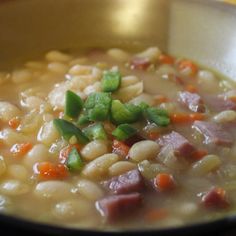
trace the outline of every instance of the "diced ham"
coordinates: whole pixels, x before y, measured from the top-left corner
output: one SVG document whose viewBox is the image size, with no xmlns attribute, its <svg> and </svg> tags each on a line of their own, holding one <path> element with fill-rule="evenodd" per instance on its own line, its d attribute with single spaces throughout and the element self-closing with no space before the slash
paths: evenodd
<svg viewBox="0 0 236 236">
<path fill-rule="evenodd" d="M 112 179 L 105 182 L 105 186 L 109 187 L 108 188 L 108 189 L 117 194 L 121 194 L 125 193 L 136 192 L 142 191 L 144 188 L 145 187 L 143 178 L 139 171 L 137 169 L 135 170 L 128 171 L 128 172 L 117 177 L 113 177 Z"/>
<path fill-rule="evenodd" d="M 227 97 L 221 96 L 206 96 L 204 99 L 204 100 L 206 104 L 209 108 L 211 110 L 215 112 L 220 112 L 226 110 L 236 110 L 236 102 L 235 104 L 232 100 L 225 98 Z"/>
<path fill-rule="evenodd" d="M 210 208 L 225 208 L 229 206 L 229 203 L 226 198 L 226 191 L 221 188 L 219 188 L 215 187 L 205 194 L 202 198 L 202 203 L 203 203 L 205 207 Z"/>
<path fill-rule="evenodd" d="M 164 148 L 168 147 L 169 150 L 173 150 L 176 155 L 178 156 L 187 157 L 191 156 L 191 155 L 195 150 L 194 146 L 183 136 L 180 134 L 174 131 L 173 131 L 169 134 L 165 135 L 160 139 L 159 140 L 159 144 Z"/>
<path fill-rule="evenodd" d="M 97 209 L 104 218 L 108 221 L 112 221 L 117 219 L 117 218 L 126 216 L 126 215 L 131 213 L 140 206 L 141 206 L 142 202 L 142 198 L 140 193 L 132 193 L 130 194 L 114 195 L 106 197 L 96 202 L 96 207 Z"/>
<path fill-rule="evenodd" d="M 180 92 L 179 95 L 179 99 L 182 104 L 187 107 L 192 111 L 194 112 L 198 112 L 202 113 L 205 112 L 205 107 L 203 101 L 200 96 L 196 93 L 192 93 L 185 91 L 187 92 Z"/>
<path fill-rule="evenodd" d="M 204 135 L 206 144 L 213 144 L 225 146 L 231 146 L 233 142 L 233 139 L 230 133 L 224 129 L 223 129 L 221 125 L 209 122 L 203 121 L 195 121 L 193 125 L 193 129 L 194 128 L 202 134 Z"/>
</svg>

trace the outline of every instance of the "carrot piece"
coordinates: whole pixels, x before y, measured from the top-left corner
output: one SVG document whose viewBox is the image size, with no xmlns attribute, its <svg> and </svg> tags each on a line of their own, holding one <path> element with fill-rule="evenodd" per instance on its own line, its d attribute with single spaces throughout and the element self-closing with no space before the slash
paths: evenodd
<svg viewBox="0 0 236 236">
<path fill-rule="evenodd" d="M 14 117 L 8 121 L 9 128 L 10 126 L 12 129 L 16 129 L 20 124 L 20 118 L 18 117 Z"/>
<path fill-rule="evenodd" d="M 162 54 L 159 56 L 159 60 L 161 64 L 171 64 L 169 65 L 174 64 L 175 60 L 174 58 L 168 55 Z"/>
<path fill-rule="evenodd" d="M 148 138 L 151 140 L 157 140 L 160 136 L 159 132 L 155 131 L 150 131 L 148 134 Z"/>
<path fill-rule="evenodd" d="M 10 151 L 13 155 L 17 157 L 21 157 L 25 155 L 32 147 L 32 144 L 28 142 L 26 143 L 17 143 L 12 146 L 10 150 Z"/>
<path fill-rule="evenodd" d="M 197 74 L 198 70 L 198 69 L 197 65 L 192 62 L 193 61 L 187 60 L 183 60 L 179 62 L 178 67 L 179 70 L 182 71 L 189 69 L 191 70 L 191 71 L 190 75 L 193 76 Z"/>
<path fill-rule="evenodd" d="M 158 105 L 162 103 L 168 102 L 169 100 L 166 96 L 162 95 L 156 95 L 154 98 L 154 102 L 157 106 Z"/>
<path fill-rule="evenodd" d="M 209 153 L 205 150 L 200 150 L 202 149 L 198 150 L 197 150 L 192 153 L 192 158 L 195 160 L 200 160 Z"/>
<path fill-rule="evenodd" d="M 205 118 L 204 114 L 200 113 L 192 113 L 188 114 L 184 113 L 173 113 L 175 114 L 171 114 L 170 117 L 172 123 L 183 123 L 192 122 L 196 120 L 203 120 Z"/>
<path fill-rule="evenodd" d="M 61 150 L 59 154 L 59 161 L 61 164 L 65 164 L 68 158 L 69 154 L 74 147 L 76 148 L 78 152 L 81 150 L 81 146 L 78 144 L 72 144 L 74 145 L 69 145 L 65 147 L 62 149 Z"/>
<path fill-rule="evenodd" d="M 194 86 L 190 84 L 185 86 L 185 90 L 191 93 L 196 93 L 197 92 L 197 88 Z"/>
<path fill-rule="evenodd" d="M 151 221 L 151 222 L 164 219 L 165 218 L 168 216 L 168 211 L 166 209 L 162 208 L 158 209 L 150 209 L 150 210 L 146 212 L 145 216 L 145 220 L 147 221 Z"/>
<path fill-rule="evenodd" d="M 236 96 L 232 96 L 228 98 L 231 100 L 231 101 L 236 103 Z"/>
<path fill-rule="evenodd" d="M 34 171 L 37 176 L 38 174 L 38 178 L 41 180 L 46 180 L 59 179 L 63 179 L 67 177 L 68 176 L 68 172 L 66 166 L 62 164 L 56 164 L 49 162 L 40 162 L 42 163 L 37 163 L 34 168 Z"/>
<path fill-rule="evenodd" d="M 160 173 L 156 176 L 155 181 L 155 186 L 156 186 L 158 190 L 163 191 L 167 191 L 173 189 L 175 187 L 175 183 L 174 179 L 172 175 L 167 173 Z"/>
<path fill-rule="evenodd" d="M 130 148 L 129 146 L 122 142 L 117 140 L 113 140 L 112 148 L 114 153 L 115 153 L 125 158 L 126 156 L 127 158 Z"/>
</svg>

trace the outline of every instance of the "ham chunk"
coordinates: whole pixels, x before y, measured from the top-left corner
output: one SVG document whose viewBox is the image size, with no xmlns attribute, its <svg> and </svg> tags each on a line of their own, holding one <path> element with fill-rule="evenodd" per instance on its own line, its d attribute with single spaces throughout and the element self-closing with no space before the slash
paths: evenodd
<svg viewBox="0 0 236 236">
<path fill-rule="evenodd" d="M 132 194 L 128 194 L 114 195 L 106 197 L 96 202 L 96 207 L 97 209 L 104 218 L 108 221 L 112 221 L 117 219 L 117 218 L 126 216 L 127 214 L 131 213 L 140 206 L 142 205 L 142 198 L 140 193 L 130 193 Z"/>
<path fill-rule="evenodd" d="M 117 194 L 121 194 L 133 192 L 138 192 L 143 190 L 144 188 L 145 187 L 143 178 L 139 171 L 137 169 L 135 170 L 128 171 L 128 172 L 117 177 L 115 177 L 105 183 L 105 184 L 108 188 L 108 189 Z"/>
<path fill-rule="evenodd" d="M 174 131 L 171 132 L 171 133 L 164 136 L 159 140 L 159 144 L 164 148 L 168 147 L 169 150 L 173 150 L 176 156 L 189 157 L 195 150 L 194 146 L 183 136 L 180 134 Z"/>
<path fill-rule="evenodd" d="M 229 99 L 222 96 L 208 96 L 204 98 L 204 100 L 206 104 L 209 108 L 211 110 L 215 112 L 220 112 L 226 110 L 236 110 L 236 103 L 235 103 Z"/>
<path fill-rule="evenodd" d="M 180 92 L 179 95 L 179 101 L 185 106 L 189 108 L 189 110 L 190 110 L 194 112 L 198 112 L 202 113 L 205 112 L 205 107 L 203 101 L 200 96 L 196 93 L 184 92 Z"/>
<path fill-rule="evenodd" d="M 195 121 L 193 125 L 193 129 L 194 128 L 202 134 L 204 135 L 206 144 L 213 144 L 225 146 L 231 146 L 233 142 L 233 139 L 230 133 L 225 130 L 218 124 L 202 121 Z"/>
</svg>

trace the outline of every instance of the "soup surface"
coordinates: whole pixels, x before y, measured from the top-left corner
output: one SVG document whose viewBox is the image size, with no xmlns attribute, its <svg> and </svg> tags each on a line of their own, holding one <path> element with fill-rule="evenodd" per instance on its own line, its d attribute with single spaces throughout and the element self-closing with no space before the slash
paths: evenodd
<svg viewBox="0 0 236 236">
<path fill-rule="evenodd" d="M 21 67 L 9 72 L 1 72 L 0 77 L 0 194 L 0 213 L 11 214 L 33 220 L 69 227 L 96 229 L 132 229 L 159 228 L 184 225 L 196 222 L 209 220 L 233 213 L 235 209 L 236 189 L 236 88 L 233 82 L 229 81 L 210 71 L 200 67 L 188 59 L 176 58 L 162 53 L 156 46 L 134 54 L 119 49 L 99 50 L 91 50 L 85 54 L 67 54 L 57 51 L 48 52 L 42 60 L 28 62 Z"/>
</svg>

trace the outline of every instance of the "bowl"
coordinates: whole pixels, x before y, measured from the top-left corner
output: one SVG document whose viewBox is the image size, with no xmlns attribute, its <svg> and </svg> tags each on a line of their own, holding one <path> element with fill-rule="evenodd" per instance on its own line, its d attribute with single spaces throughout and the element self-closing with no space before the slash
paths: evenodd
<svg viewBox="0 0 236 236">
<path fill-rule="evenodd" d="M 152 45 L 157 45 L 163 50 L 175 55 L 187 57 L 216 70 L 229 77 L 236 80 L 236 33 L 234 29 L 236 24 L 236 7 L 221 1 L 207 0 L 113 0 L 49 0 L 45 1 L 39 0 L 2 0 L 0 4 L 0 47 L 1 51 L 0 58 L 0 69 L 6 69 L 15 66 L 26 60 L 38 57 L 47 51 L 53 49 L 59 49 L 66 50 L 99 47 L 103 48 L 112 47 L 121 47 L 125 49 L 137 49 Z M 95 231 L 70 229 L 41 224 L 3 215 L 0 215 L 0 232 L 9 233 L 20 232 L 44 235 L 76 235 L 80 234 L 93 235 L 103 235 L 112 233 Z M 145 234 L 174 235 L 197 235 L 208 232 L 226 232 L 235 228 L 236 217 L 232 216 L 211 222 L 191 225 L 185 227 L 146 231 L 112 232 L 118 234 L 140 235 Z"/>
</svg>

